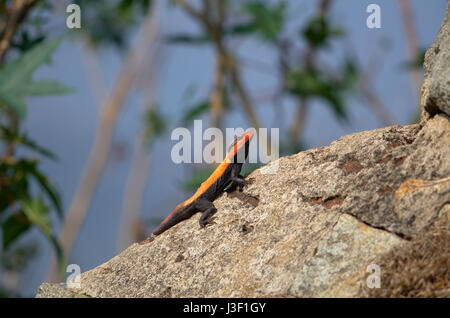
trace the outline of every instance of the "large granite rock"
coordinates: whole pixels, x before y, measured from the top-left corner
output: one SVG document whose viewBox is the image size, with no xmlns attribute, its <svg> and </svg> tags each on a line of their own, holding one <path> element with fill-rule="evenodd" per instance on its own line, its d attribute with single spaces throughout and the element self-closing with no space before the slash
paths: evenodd
<svg viewBox="0 0 450 318">
<path fill-rule="evenodd" d="M 424 69 L 425 73 L 424 81 L 422 87 L 421 105 L 423 110 L 422 113 L 422 119 L 427 119 L 437 113 L 442 112 L 450 116 L 450 4 L 449 2 L 446 13 L 446 17 L 442 25 L 434 43 L 427 51 L 425 57 Z"/>
</svg>

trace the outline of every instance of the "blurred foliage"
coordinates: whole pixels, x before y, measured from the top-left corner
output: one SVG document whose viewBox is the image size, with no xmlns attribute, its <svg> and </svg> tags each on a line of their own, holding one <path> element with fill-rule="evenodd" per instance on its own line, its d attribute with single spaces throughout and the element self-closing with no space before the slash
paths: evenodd
<svg viewBox="0 0 450 318">
<path fill-rule="evenodd" d="M 414 60 L 410 61 L 407 62 L 402 65 L 406 70 L 410 70 L 423 69 L 424 62 L 426 50 L 426 48 L 421 48 L 420 50 L 419 48 L 417 55 Z"/>
<path fill-rule="evenodd" d="M 320 14 L 310 19 L 304 28 L 300 30 L 300 34 L 311 46 L 318 47 L 323 47 L 328 45 L 330 40 L 336 37 L 344 35 L 344 31 L 339 28 L 333 28 L 330 23 L 327 17 L 322 14 Z"/>
<path fill-rule="evenodd" d="M 38 252 L 38 248 L 36 244 L 20 245 L 13 249 L 1 255 L 0 262 L 4 270 L 11 271 L 24 270 L 28 262 L 29 258 L 36 256 Z"/>
<path fill-rule="evenodd" d="M 188 89 L 183 99 L 184 103 L 187 104 L 183 110 L 182 116 L 181 120 L 180 125 L 184 127 L 188 127 L 192 125 L 195 120 L 201 119 L 204 115 L 209 113 L 211 107 L 209 99 L 204 99 L 196 102 L 192 102 L 192 93 Z M 223 101 L 224 105 L 223 106 L 225 111 L 231 110 L 230 92 L 227 88 L 223 92 Z"/>
<path fill-rule="evenodd" d="M 196 169 L 192 171 L 192 175 L 189 179 L 182 181 L 181 186 L 184 189 L 188 191 L 194 191 L 198 188 L 200 184 L 206 180 L 212 173 L 215 169 L 216 167 L 210 168 L 212 167 L 210 167 L 206 168 Z"/>
<path fill-rule="evenodd" d="M 48 17 L 52 10 L 49 0 L 39 0 L 35 5 L 25 21 L 20 26 L 10 44 L 10 48 L 22 52 L 27 51 L 37 44 L 43 41 L 46 37 L 46 33 L 45 26 L 48 21 Z M 5 25 L 8 20 L 7 8 L 11 6 L 12 1 L 0 1 L 0 31 L 4 29 Z M 32 13 L 36 11 L 36 15 Z"/>
<path fill-rule="evenodd" d="M 79 31 L 95 47 L 106 46 L 111 46 L 122 50 L 128 47 L 130 38 L 131 31 L 141 22 L 148 12 L 149 8 L 151 4 L 151 0 L 113 0 L 103 1 L 81 0 L 76 0 L 72 3 L 78 4 L 82 8 L 81 13 L 81 18 L 83 26 Z"/>
<path fill-rule="evenodd" d="M 303 22 L 290 14 L 293 4 L 288 1 L 264 1 L 260 0 L 234 1 L 223 1 L 223 20 L 212 14 L 220 8 L 219 1 L 212 1 L 206 6 L 204 1 L 200 7 L 195 7 L 197 11 L 209 17 L 209 23 L 222 31 L 223 45 L 235 56 L 234 48 L 228 44 L 235 38 L 256 40 L 270 47 L 277 56 L 280 63 L 278 70 L 278 80 L 281 85 L 279 96 L 290 96 L 308 103 L 313 99 L 322 100 L 324 105 L 328 106 L 338 120 L 344 123 L 348 123 L 348 113 L 347 108 L 348 100 L 355 92 L 360 71 L 358 66 L 350 56 L 344 56 L 343 60 L 332 67 L 319 62 L 321 53 L 330 50 L 330 43 L 345 37 L 345 30 L 333 24 L 326 9 L 319 10 Z M 168 35 L 166 39 L 169 44 L 198 45 L 207 45 L 214 46 L 216 40 L 211 32 L 198 17 L 191 16 L 201 27 L 197 34 L 179 33 Z M 189 126 L 192 121 L 211 111 L 210 97 L 206 96 L 198 102 L 186 107 L 182 115 L 181 125 Z M 300 140 L 292 140 L 283 143 L 282 150 L 284 155 L 303 150 L 304 141 Z M 190 189 L 197 187 L 208 174 L 210 170 L 194 172 L 191 179 L 182 187 Z M 224 91 L 224 104 L 228 105 L 236 90 L 228 91 L 227 86 L 236 89 L 236 83 L 228 83 Z M 295 20 L 297 24 L 297 31 L 294 37 L 285 29 Z M 245 66 L 245 62 L 237 60 L 238 68 Z M 317 5 L 323 6 L 326 1 L 317 1 Z M 224 111 L 232 111 L 229 106 Z M 282 123 L 287 127 L 292 123 Z M 231 76 L 225 76 L 229 82 Z"/>
<path fill-rule="evenodd" d="M 186 127 L 192 124 L 195 119 L 199 119 L 202 115 L 208 112 L 210 108 L 210 105 L 208 100 L 201 102 L 188 107 L 183 116 L 182 120 L 181 125 Z"/>
<path fill-rule="evenodd" d="M 52 245 L 57 255 L 61 270 L 64 266 L 64 261 L 61 249 L 52 228 L 50 211 L 51 207 L 62 218 L 62 210 L 59 192 L 56 189 L 45 175 L 39 168 L 39 160 L 26 158 L 27 157 L 16 158 L 10 156 L 0 160 L 0 225 L 2 237 L 2 249 L 3 253 L 14 253 L 18 240 L 33 228 L 37 228 L 42 232 Z M 44 153 L 48 153 L 48 151 L 36 146 L 37 151 Z M 27 147 L 35 148 L 33 143 L 27 142 Z M 2 143 L 9 142 L 9 140 L 0 139 Z M 1 264 L 3 268 L 6 264 Z M 18 141 L 17 146 L 21 145 Z"/>
<path fill-rule="evenodd" d="M 66 94 L 71 92 L 72 90 L 66 86 L 56 81 L 48 80 L 42 80 L 36 81 L 31 79 L 33 72 L 44 63 L 48 61 L 51 55 L 59 45 L 63 38 L 59 38 L 51 41 L 40 42 L 32 47 L 17 58 L 8 62 L 0 68 L 0 99 L 1 107 L 7 107 L 20 119 L 24 119 L 26 112 L 25 97 L 34 96 L 42 96 L 56 94 Z"/>
<path fill-rule="evenodd" d="M 149 145 L 158 137 L 165 131 L 167 124 L 166 120 L 161 113 L 156 107 L 152 107 L 146 112 L 145 117 L 146 122 L 145 125 L 146 130 L 145 133 L 145 142 Z"/>
<path fill-rule="evenodd" d="M 237 36 L 257 37 L 273 45 L 273 49 L 281 55 L 290 55 L 280 51 L 280 43 L 290 41 L 307 43 L 315 50 L 326 48 L 330 41 L 345 34 L 341 28 L 333 27 L 326 15 L 322 14 L 315 15 L 307 22 L 305 26 L 299 27 L 298 38 L 294 39 L 283 39 L 283 30 L 289 18 L 287 13 L 289 9 L 288 4 L 284 1 L 273 2 L 252 0 L 240 2 L 240 13 L 245 21 L 223 26 L 224 35 Z M 358 67 L 350 59 L 346 59 L 336 74 L 330 73 L 329 68 L 322 70 L 312 65 L 299 65 L 299 61 L 291 61 L 285 66 L 287 70 L 281 80 L 285 82 L 285 94 L 290 94 L 300 97 L 315 97 L 320 98 L 327 102 L 338 119 L 347 119 L 345 108 L 347 92 L 353 88 L 359 72 Z M 167 36 L 169 43 L 196 45 L 201 44 L 207 44 L 213 40 L 208 36 L 207 30 L 203 30 L 201 35 L 176 34 Z M 206 112 L 210 106 L 208 102 L 201 102 L 187 109 L 183 116 L 183 124 Z M 227 30 L 240 30 L 240 32 L 224 32 Z M 287 47 L 294 47 L 293 42 Z M 230 4 L 230 0 L 224 3 Z"/>
<path fill-rule="evenodd" d="M 344 103 L 343 99 L 340 95 L 338 90 L 335 90 L 335 81 L 327 77 L 325 73 L 321 73 L 309 70 L 289 71 L 287 78 L 287 87 L 290 93 L 294 95 L 320 98 L 328 102 L 338 119 L 346 119 L 346 113 L 344 107 Z"/>
<path fill-rule="evenodd" d="M 20 272 L 37 252 L 37 246 L 32 242 L 20 240 L 34 229 L 38 229 L 47 238 L 56 253 L 60 270 L 64 270 L 64 258 L 52 225 L 52 210 L 62 219 L 63 214 L 61 200 L 59 192 L 40 167 L 41 161 L 39 157 L 27 155 L 33 153 L 48 159 L 55 160 L 56 156 L 30 138 L 26 131 L 21 128 L 27 112 L 27 98 L 32 97 L 71 93 L 72 89 L 58 81 L 43 79 L 34 79 L 33 75 L 37 69 L 50 62 L 53 54 L 63 41 L 64 37 L 49 40 L 45 34 L 44 27 L 47 22 L 50 7 L 47 1 L 38 1 L 28 14 L 26 19 L 19 25 L 2 62 L 0 64 L 0 223 L 1 245 L 0 269 L 10 272 Z M 3 1 L 0 5 L 0 15 L 2 19 L 0 26 L 0 35 L 3 36 L 3 29 L 12 12 L 10 7 L 12 3 Z M 3 287 L 0 280 L 1 296 L 10 296 L 15 294 Z"/>
<path fill-rule="evenodd" d="M 253 33 L 260 36 L 264 40 L 273 43 L 278 41 L 286 19 L 286 5 L 285 1 L 279 1 L 279 3 L 271 4 L 260 1 L 252 1 L 243 4 L 243 12 L 249 14 L 251 23 L 247 24 L 246 33 L 250 35 Z"/>
<path fill-rule="evenodd" d="M 48 0 L 40 0 L 26 10 L 25 19 L 20 20 L 4 58 L 0 63 L 0 152 L 0 233 L 2 237 L 2 258 L 0 258 L 0 267 L 9 271 L 20 271 L 36 251 L 31 245 L 24 244 L 19 240 L 34 229 L 39 229 L 51 244 L 58 257 L 60 269 L 64 270 L 64 258 L 54 232 L 51 220 L 53 211 L 61 218 L 63 213 L 60 195 L 56 188 L 41 169 L 41 159 L 25 154 L 34 153 L 45 158 L 55 160 L 56 156 L 30 138 L 26 132 L 21 128 L 27 112 L 27 98 L 32 97 L 71 93 L 72 89 L 58 81 L 45 79 L 34 79 L 33 75 L 38 68 L 51 61 L 51 57 L 67 35 L 53 39 L 48 39 L 48 32 L 51 25 L 51 16 L 56 14 L 52 2 Z M 76 0 L 72 2 L 81 6 L 82 29 L 73 29 L 69 35 L 81 35 L 94 47 L 112 47 L 121 51 L 129 46 L 131 33 L 145 17 L 151 4 L 151 0 L 122 0 L 100 1 Z M 165 120 L 160 112 L 153 108 L 144 115 L 147 124 L 146 140 L 149 144 L 165 130 L 166 126 Z M 0 0 L 0 36 L 2 36 L 9 20 L 13 16 L 12 1 Z M 0 282 L 0 296 L 10 296 L 12 292 L 2 287 Z M 20 148 L 29 150 L 18 155 Z"/>
</svg>

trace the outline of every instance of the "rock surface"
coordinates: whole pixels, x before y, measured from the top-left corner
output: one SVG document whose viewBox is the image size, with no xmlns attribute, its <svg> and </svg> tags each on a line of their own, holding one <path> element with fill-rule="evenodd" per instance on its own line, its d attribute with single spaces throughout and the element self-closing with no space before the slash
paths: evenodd
<svg viewBox="0 0 450 318">
<path fill-rule="evenodd" d="M 88 296 L 77 293 L 72 291 L 65 287 L 65 284 L 62 283 L 58 284 L 52 284 L 44 283 L 38 288 L 38 292 L 37 293 L 36 298 L 88 298 Z"/>
<path fill-rule="evenodd" d="M 368 266 L 382 260 L 385 254 L 395 260 L 395 251 L 401 251 L 402 268 L 408 267 L 407 259 L 416 264 L 428 264 L 425 253 L 420 262 L 408 253 L 415 241 L 431 233 L 435 223 L 449 223 L 450 181 L 450 13 L 447 9 L 447 17 L 432 48 L 427 51 L 425 63 L 425 78 L 422 91 L 422 120 L 420 124 L 388 127 L 345 136 L 325 147 L 314 149 L 283 158 L 269 165 L 278 164 L 278 173 L 265 175 L 260 168 L 246 178 L 252 182 L 241 192 L 225 194 L 214 202 L 218 209 L 213 225 L 204 229 L 198 226 L 198 215 L 175 226 L 161 235 L 133 245 L 107 262 L 81 275 L 81 288 L 69 290 L 60 285 L 43 284 L 36 297 L 349 297 L 365 295 Z M 433 291 L 432 295 L 450 295 L 449 268 L 439 268 L 427 271 L 429 278 L 440 291 Z M 434 264 L 444 264 L 450 257 L 448 249 L 442 248 L 442 258 Z M 390 264 L 390 277 L 402 278 Z M 434 246 L 431 239 L 420 246 Z M 389 286 L 396 289 L 396 295 L 402 295 L 398 286 Z M 381 288 L 388 285 L 381 275 Z M 432 275 L 446 276 L 447 280 L 440 280 Z M 408 295 L 428 295 L 419 291 Z M 421 273 L 419 269 L 410 273 Z M 389 292 L 379 294 L 388 296 Z"/>
<path fill-rule="evenodd" d="M 422 115 L 422 119 L 427 119 L 437 113 L 442 112 L 450 116 L 450 4 L 449 2 L 446 12 L 446 17 L 442 25 L 434 43 L 427 51 L 425 56 L 424 69 L 425 73 L 421 96 Z"/>
</svg>

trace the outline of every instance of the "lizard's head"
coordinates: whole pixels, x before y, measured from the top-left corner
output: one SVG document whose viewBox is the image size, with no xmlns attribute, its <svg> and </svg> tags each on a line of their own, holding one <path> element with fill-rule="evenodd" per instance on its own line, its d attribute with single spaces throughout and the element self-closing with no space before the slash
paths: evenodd
<svg viewBox="0 0 450 318">
<path fill-rule="evenodd" d="M 239 152 L 241 152 L 241 150 L 245 150 L 244 157 L 243 157 L 244 161 L 248 154 L 250 142 L 254 134 L 254 130 L 248 130 L 242 134 L 234 137 L 228 148 L 229 153 L 229 157 L 236 157 Z"/>
</svg>

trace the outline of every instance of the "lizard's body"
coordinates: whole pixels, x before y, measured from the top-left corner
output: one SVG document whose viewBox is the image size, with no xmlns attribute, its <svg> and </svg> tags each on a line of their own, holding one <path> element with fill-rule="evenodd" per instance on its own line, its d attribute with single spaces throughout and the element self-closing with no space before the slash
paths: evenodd
<svg viewBox="0 0 450 318">
<path fill-rule="evenodd" d="M 254 132 L 250 131 L 235 138 L 232 148 L 228 153 L 224 160 L 216 169 L 206 181 L 202 183 L 193 196 L 180 204 L 163 220 L 159 226 L 152 231 L 152 234 L 158 235 L 180 222 L 189 218 L 197 212 L 203 212 L 199 222 L 202 227 L 208 224 L 208 218 L 217 211 L 213 203 L 214 200 L 222 194 L 227 186 L 231 184 L 231 188 L 239 187 L 241 190 L 245 182 L 240 173 L 243 163 L 248 154 L 249 144 Z M 242 160 L 237 160 L 238 156 L 245 158 Z M 241 151 L 245 151 L 244 155 Z"/>
</svg>

